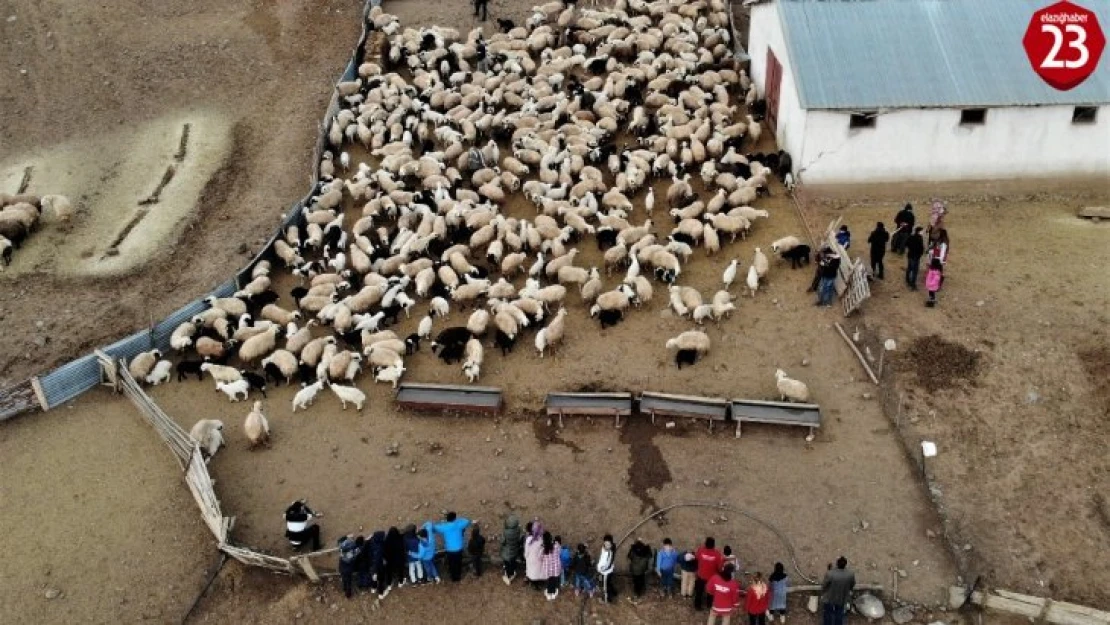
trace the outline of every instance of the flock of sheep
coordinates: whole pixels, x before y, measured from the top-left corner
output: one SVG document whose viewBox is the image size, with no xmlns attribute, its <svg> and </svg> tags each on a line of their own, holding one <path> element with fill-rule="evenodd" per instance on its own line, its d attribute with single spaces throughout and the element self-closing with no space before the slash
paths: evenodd
<svg viewBox="0 0 1110 625">
<path fill-rule="evenodd" d="M 0 258 L 5 266 L 10 265 L 14 250 L 20 248 L 27 237 L 35 230 L 43 216 L 55 222 L 65 222 L 70 220 L 75 212 L 70 199 L 61 195 L 48 195 L 20 194 L 12 195 L 0 193 Z"/>
<path fill-rule="evenodd" d="M 745 237 L 769 211 L 752 207 L 774 176 L 791 186 L 789 154 L 745 154 L 759 138 L 760 122 L 750 114 L 738 120 L 742 106 L 757 113 L 762 105 L 744 71 L 733 69 L 727 8 L 722 0 L 619 0 L 610 8 L 567 8 L 559 1 L 536 7 L 527 24 L 486 38 L 478 28 L 465 35 L 449 28 L 403 29 L 395 17 L 373 8 L 368 27 L 386 35 L 380 60 L 361 63 L 357 79 L 336 85 L 340 109 L 327 126 L 329 149 L 321 156 L 320 182 L 303 211 L 303 225 L 289 227 L 276 241 L 270 257 L 253 267 L 252 280 L 230 298 L 208 298 L 209 309 L 173 331 L 172 349 L 197 356 L 177 363 L 177 378 L 208 373 L 233 402 L 258 389 L 264 396 L 267 382 L 301 382 L 292 410 L 306 409 L 324 387 L 360 411 L 367 396 L 354 384 L 364 370 L 395 386 L 406 371 L 405 359 L 430 338 L 432 351 L 446 363 L 458 363 L 470 383 L 480 378 L 487 341 L 507 355 L 528 331 L 540 357 L 564 340 L 569 289 L 605 328 L 653 298 L 653 283 L 665 285 L 673 312 L 698 324 L 727 317 L 735 309 L 729 289 L 741 274 L 753 297 L 770 266 L 759 247 L 745 272 L 735 258 L 722 270 L 722 288 L 706 301 L 697 289 L 680 284 L 684 266 L 699 247 L 710 257 L 726 243 Z M 677 365 L 692 364 L 710 349 L 709 336 L 694 328 L 666 341 Z M 170 365 L 155 351 L 132 360 L 132 375 L 154 385 L 170 378 Z M 403 337 L 388 328 L 422 301 L 428 309 L 414 333 Z M 290 292 L 294 307 L 282 307 L 274 284 L 283 269 L 301 282 Z M 603 251 L 603 267 L 575 265 L 587 236 Z M 781 395 L 804 402 L 809 390 L 780 371 L 776 376 Z M 510 197 L 519 192 L 535 207 L 535 216 L 515 217 L 502 211 Z M 269 429 L 258 403 L 248 419 L 248 439 L 257 443 Z M 771 251 L 789 258 L 809 249 L 790 235 L 771 244 Z M 472 309 L 465 324 L 437 329 L 452 309 Z M 665 182 L 666 215 L 658 218 L 653 183 Z M 692 174 L 702 179 L 704 197 L 690 184 Z"/>
</svg>

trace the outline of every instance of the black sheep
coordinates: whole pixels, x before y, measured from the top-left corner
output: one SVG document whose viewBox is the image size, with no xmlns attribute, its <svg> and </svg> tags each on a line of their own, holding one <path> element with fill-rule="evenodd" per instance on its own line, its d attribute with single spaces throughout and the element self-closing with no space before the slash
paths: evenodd
<svg viewBox="0 0 1110 625">
<path fill-rule="evenodd" d="M 596 237 L 598 248 L 603 251 L 608 249 L 616 245 L 619 233 L 616 229 L 610 228 L 601 228 L 596 231 Z"/>
<path fill-rule="evenodd" d="M 432 342 L 431 347 L 433 353 L 437 353 L 441 349 L 452 346 L 465 346 L 466 342 L 473 337 L 469 330 L 465 327 L 456 326 L 447 328 L 441 331 Z"/>
<path fill-rule="evenodd" d="M 809 265 L 811 249 L 809 245 L 800 245 L 792 249 L 782 253 L 780 257 L 791 261 L 791 268 L 797 268 L 803 265 Z"/>
<path fill-rule="evenodd" d="M 260 293 L 249 298 L 252 305 L 256 307 L 262 307 L 276 302 L 281 298 L 276 292 L 271 289 L 268 289 Z"/>
<path fill-rule="evenodd" d="M 445 345 L 437 352 L 437 356 L 442 359 L 444 363 L 449 364 L 460 362 L 463 358 L 465 349 L 465 345 L 451 344 L 453 345 Z"/>
<path fill-rule="evenodd" d="M 301 383 L 305 385 L 315 383 L 317 379 L 316 372 L 316 367 L 303 362 L 300 362 L 298 366 L 298 378 Z"/>
<path fill-rule="evenodd" d="M 497 24 L 502 33 L 507 33 L 515 27 L 515 23 L 509 19 L 501 19 L 496 19 Z"/>
<path fill-rule="evenodd" d="M 617 308 L 612 310 L 602 310 L 598 312 L 598 316 L 602 329 L 611 326 L 617 325 L 623 318 L 623 312 Z"/>
<path fill-rule="evenodd" d="M 279 366 L 272 362 L 264 364 L 264 372 L 268 380 L 272 381 L 276 384 L 280 384 L 283 380 L 288 384 L 289 380 L 286 379 Z"/>
<path fill-rule="evenodd" d="M 416 332 L 406 337 L 404 341 L 406 348 L 406 355 L 411 355 L 419 351 L 420 336 Z"/>
<path fill-rule="evenodd" d="M 245 370 L 240 370 L 243 379 L 247 381 L 251 389 L 259 390 L 264 398 L 266 397 L 266 389 L 267 383 L 265 377 L 253 372 Z"/>
<path fill-rule="evenodd" d="M 501 330 L 497 329 L 494 340 L 495 346 L 499 348 L 504 356 L 511 352 L 515 344 L 515 337 L 511 338 Z"/>
<path fill-rule="evenodd" d="M 792 158 L 789 153 L 780 150 L 779 155 L 779 165 L 777 171 L 778 176 L 780 180 L 784 180 L 787 174 L 792 172 Z"/>
<path fill-rule="evenodd" d="M 290 291 L 290 295 L 294 302 L 298 302 L 306 296 L 308 292 L 308 289 L 304 287 L 295 287 Z"/>
<path fill-rule="evenodd" d="M 202 361 L 193 361 L 183 360 L 176 365 L 177 381 L 181 381 L 186 378 L 189 374 L 196 374 L 198 381 L 203 380 L 203 373 L 201 370 Z"/>
<path fill-rule="evenodd" d="M 684 364 L 691 365 L 696 364 L 699 354 L 697 350 L 680 350 L 676 353 L 675 362 L 678 368 L 681 369 Z"/>
<path fill-rule="evenodd" d="M 657 267 L 655 270 L 656 279 L 667 284 L 673 284 L 677 277 L 676 273 L 672 270 L 661 267 Z"/>
<path fill-rule="evenodd" d="M 690 235 L 686 233 L 682 232 L 674 232 L 669 238 L 674 241 L 686 244 L 693 248 L 696 247 L 697 243 L 695 239 Z"/>
</svg>

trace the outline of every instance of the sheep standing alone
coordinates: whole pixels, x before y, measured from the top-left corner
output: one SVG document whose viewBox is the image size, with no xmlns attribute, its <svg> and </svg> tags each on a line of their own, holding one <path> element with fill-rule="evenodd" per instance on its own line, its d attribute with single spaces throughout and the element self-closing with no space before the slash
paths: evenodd
<svg viewBox="0 0 1110 625">
<path fill-rule="evenodd" d="M 323 379 L 319 379 L 311 384 L 306 384 L 302 385 L 302 389 L 296 393 L 292 402 L 292 408 L 291 412 L 295 412 L 299 408 L 307 411 L 307 407 L 312 404 L 320 391 L 323 387 L 324 383 Z"/>
<path fill-rule="evenodd" d="M 807 386 L 801 381 L 789 378 L 783 370 L 779 369 L 775 372 L 776 384 L 778 390 L 782 401 L 789 399 L 796 402 L 807 402 L 809 398 L 809 391 Z"/>
<path fill-rule="evenodd" d="M 367 396 L 357 388 L 352 386 L 329 384 L 329 386 L 338 399 L 340 400 L 342 409 L 345 410 L 348 403 L 354 404 L 356 410 L 361 412 Z"/>
<path fill-rule="evenodd" d="M 262 401 L 255 401 L 253 408 L 246 417 L 243 425 L 244 431 L 249 443 L 249 449 L 253 450 L 259 445 L 270 446 L 270 429 L 268 421 L 262 411 Z"/>
<path fill-rule="evenodd" d="M 703 354 L 708 352 L 711 344 L 708 335 L 701 331 L 693 330 L 684 332 L 666 342 L 666 349 L 693 350 Z"/>
</svg>

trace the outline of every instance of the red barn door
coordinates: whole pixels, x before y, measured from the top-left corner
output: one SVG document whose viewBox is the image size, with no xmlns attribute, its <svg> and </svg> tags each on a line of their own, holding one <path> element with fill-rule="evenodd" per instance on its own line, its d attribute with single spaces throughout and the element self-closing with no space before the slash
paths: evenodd
<svg viewBox="0 0 1110 625">
<path fill-rule="evenodd" d="M 766 122 L 768 127 L 773 133 L 777 133 L 779 97 L 782 74 L 782 67 L 772 50 L 768 47 L 767 56 L 766 79 L 765 87 L 766 113 Z"/>
</svg>

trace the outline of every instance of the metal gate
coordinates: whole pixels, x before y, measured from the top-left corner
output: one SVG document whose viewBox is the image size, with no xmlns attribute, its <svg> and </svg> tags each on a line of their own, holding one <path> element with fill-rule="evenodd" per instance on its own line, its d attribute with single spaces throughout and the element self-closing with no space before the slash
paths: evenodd
<svg viewBox="0 0 1110 625">
<path fill-rule="evenodd" d="M 777 119 L 779 104 L 779 98 L 782 75 L 782 67 L 772 50 L 768 47 L 767 54 L 767 60 L 765 89 L 766 111 L 766 122 L 771 132 L 777 134 Z"/>
</svg>

